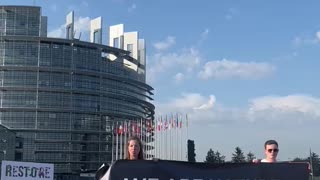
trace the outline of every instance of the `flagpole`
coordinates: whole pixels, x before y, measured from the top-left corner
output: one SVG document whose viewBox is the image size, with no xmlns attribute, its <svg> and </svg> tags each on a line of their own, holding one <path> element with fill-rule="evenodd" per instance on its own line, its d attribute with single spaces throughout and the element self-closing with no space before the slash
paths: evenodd
<svg viewBox="0 0 320 180">
<path fill-rule="evenodd" d="M 117 121 L 116 125 L 117 123 L 116 128 L 116 154 L 115 158 L 116 156 L 115 160 L 118 160 L 118 154 L 119 156 L 118 151 L 118 139 L 119 141 L 118 136 L 119 132 L 118 121 Z"/>
<path fill-rule="evenodd" d="M 148 130 L 149 132 L 149 120 L 148 119 L 144 120 L 146 121 L 146 128 L 145 126 L 146 130 L 145 129 L 146 134 L 145 137 L 147 146 L 146 148 L 148 161 L 150 159 L 150 155 L 151 155 L 149 151 L 149 135 L 148 137 L 149 133 Z"/>
<path fill-rule="evenodd" d="M 144 149 L 145 155 L 146 153 L 146 157 L 148 160 L 148 155 L 147 148 L 148 150 L 147 146 L 147 142 L 146 129 L 146 119 L 145 119 L 142 121 L 143 125 L 143 130 L 144 134 L 143 135 L 145 144 Z"/>
<path fill-rule="evenodd" d="M 118 159 L 123 159 L 123 123 L 121 120 L 119 129 L 120 131 L 119 133 L 120 137 L 120 158 Z"/>
<path fill-rule="evenodd" d="M 183 156 L 181 155 L 185 154 L 183 152 L 183 139 L 182 141 L 183 137 L 183 128 L 182 130 L 183 124 L 182 125 L 183 120 L 182 122 L 183 119 L 181 115 L 180 128 L 180 160 L 183 161 Z"/>
<path fill-rule="evenodd" d="M 143 120 L 144 128 L 144 133 L 145 145 L 144 149 L 145 147 L 146 156 L 147 160 L 149 158 L 148 153 L 148 147 L 147 134 L 146 135 L 147 131 L 146 133 L 147 129 L 146 127 L 147 125 L 147 119 L 145 119 Z"/>
<path fill-rule="evenodd" d="M 152 120 L 149 120 L 148 126 L 149 124 L 148 131 L 148 138 L 147 136 L 149 146 L 148 148 L 150 152 L 149 157 L 149 159 L 152 159 L 153 155 L 153 151 L 152 146 L 153 148 L 153 142 L 151 138 L 152 138 Z"/>
<path fill-rule="evenodd" d="M 149 133 L 148 134 L 149 124 L 149 120 L 147 119 L 145 119 L 145 132 L 146 146 L 147 158 L 149 159 L 150 158 L 149 147 L 149 141 L 148 137 Z"/>
<path fill-rule="evenodd" d="M 188 115 L 186 113 L 186 121 L 187 125 L 186 123 L 187 129 L 186 128 L 187 132 L 187 141 L 189 139 L 188 136 L 188 127 L 189 129 L 188 125 L 189 126 L 188 122 L 189 124 L 188 119 Z"/>
<path fill-rule="evenodd" d="M 311 180 L 313 180 L 314 179 L 313 166 L 312 154 L 311 147 L 310 150 L 310 164 L 311 176 Z"/>
<path fill-rule="evenodd" d="M 157 158 L 159 157 L 156 157 L 157 152 L 156 149 L 157 151 L 156 147 L 157 143 L 156 145 L 157 141 L 157 139 L 156 134 L 157 136 L 156 131 L 156 126 L 157 128 L 156 123 L 156 117 L 153 121 L 153 134 L 154 148 L 154 157 Z"/>
<path fill-rule="evenodd" d="M 159 155 L 161 159 L 164 159 L 162 154 L 163 150 L 162 151 L 163 146 L 163 142 L 162 142 L 164 138 L 162 132 L 161 133 L 160 129 L 162 122 L 162 115 L 161 115 L 159 123 L 159 131 L 160 141 L 159 146 L 160 154 Z"/>
<path fill-rule="evenodd" d="M 140 118 L 140 139 L 144 140 L 143 139 L 143 131 L 142 118 Z"/>
<path fill-rule="evenodd" d="M 182 121 L 183 123 L 182 119 L 183 119 L 181 115 L 180 126 L 180 160 L 183 161 L 183 155 L 182 157 L 183 153 L 183 139 L 182 141 L 183 137 L 183 131 L 182 124 L 183 126 Z"/>
<path fill-rule="evenodd" d="M 171 155 L 171 147 L 170 149 L 171 145 L 171 135 L 170 137 L 171 133 L 171 129 L 169 129 L 169 133 L 166 132 L 166 135 L 169 134 L 169 145 L 165 147 L 169 147 L 165 149 L 167 150 L 165 151 L 169 152 L 168 155 L 168 157 L 166 156 L 168 160 L 170 159 Z M 166 143 L 168 140 L 168 136 L 166 136 Z"/>
<path fill-rule="evenodd" d="M 179 138 L 178 140 L 179 136 L 179 116 L 177 112 L 176 128 L 176 140 L 175 144 L 176 148 L 176 155 L 175 160 L 180 160 L 178 159 L 179 155 Z"/>
<path fill-rule="evenodd" d="M 126 157 L 127 151 L 127 144 L 128 136 L 127 138 L 128 134 L 128 124 L 127 120 L 125 120 L 124 129 L 124 158 L 128 158 Z"/>
<path fill-rule="evenodd" d="M 185 141 L 186 144 L 188 140 L 189 140 L 188 133 L 189 124 L 188 120 L 189 122 L 188 118 L 188 114 L 186 112 L 186 132 L 187 140 L 186 138 L 187 141 Z M 186 147 L 185 149 L 186 151 L 185 150 L 186 154 L 187 154 L 188 150 L 186 145 L 185 147 Z M 188 159 L 186 155 L 186 159 L 188 162 Z"/>
<path fill-rule="evenodd" d="M 176 128 L 176 144 L 175 142 L 176 146 L 176 160 L 180 160 L 178 159 L 179 155 L 179 142 L 178 144 L 179 140 L 178 137 L 179 139 L 179 116 L 177 112 Z"/>
<path fill-rule="evenodd" d="M 115 162 L 114 161 L 114 131 L 115 133 L 114 128 L 114 122 L 112 122 L 112 133 L 111 131 L 112 139 L 111 147 L 112 149 L 112 158 L 111 163 Z"/>
<path fill-rule="evenodd" d="M 140 138 L 143 144 L 144 144 L 143 148 L 145 155 L 144 153 L 144 157 L 146 157 L 145 147 L 145 143 L 143 133 L 144 133 L 143 130 L 143 125 L 142 121 L 143 123 L 142 118 L 140 118 Z"/>
<path fill-rule="evenodd" d="M 153 149 L 154 153 L 154 157 L 158 157 L 157 154 L 157 139 L 158 141 L 157 136 L 157 125 L 156 121 L 157 123 L 157 118 L 154 119 L 154 125 L 153 123 L 154 127 L 153 125 L 154 129 L 153 127 L 154 135 L 154 151 Z"/>
<path fill-rule="evenodd" d="M 171 112 L 171 123 L 170 138 L 170 147 L 169 145 L 170 151 L 168 152 L 173 152 L 172 145 L 173 147 L 173 144 L 172 140 L 173 140 L 172 136 L 173 132 L 172 133 L 173 129 L 173 116 Z M 169 161 L 170 160 L 172 160 L 173 153 L 170 153 Z"/>
</svg>

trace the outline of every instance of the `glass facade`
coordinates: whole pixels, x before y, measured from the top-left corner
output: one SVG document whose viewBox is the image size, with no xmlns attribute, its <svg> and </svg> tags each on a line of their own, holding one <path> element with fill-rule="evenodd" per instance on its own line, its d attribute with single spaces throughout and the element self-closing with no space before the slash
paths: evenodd
<svg viewBox="0 0 320 180">
<path fill-rule="evenodd" d="M 10 160 L 10 161 L 15 159 L 15 147 L 17 146 L 16 143 L 16 138 L 15 133 L 11 131 L 7 128 L 1 125 L 0 126 L 0 161 L 5 160 Z"/>
<path fill-rule="evenodd" d="M 55 164 L 55 173 L 76 173 L 82 170 L 95 170 L 103 163 L 111 161 L 111 140 L 112 136 L 111 127 L 112 121 L 123 120 L 134 120 L 144 118 L 153 119 L 154 107 L 150 102 L 153 89 L 144 82 L 144 78 L 135 71 L 124 66 L 122 57 L 126 53 L 122 50 L 102 45 L 73 40 L 40 37 L 40 27 L 41 11 L 39 7 L 16 6 L 0 6 L 0 123 L 14 132 L 22 144 L 16 155 L 22 161 L 42 162 Z M 118 57 L 115 61 L 109 60 L 105 54 L 113 54 Z"/>
</svg>

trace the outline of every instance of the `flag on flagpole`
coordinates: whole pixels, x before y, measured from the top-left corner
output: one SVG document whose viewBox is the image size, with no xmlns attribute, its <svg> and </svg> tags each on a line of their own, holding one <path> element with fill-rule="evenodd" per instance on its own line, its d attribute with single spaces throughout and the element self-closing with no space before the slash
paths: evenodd
<svg viewBox="0 0 320 180">
<path fill-rule="evenodd" d="M 177 129 L 179 126 L 179 116 L 177 112 L 176 126 Z"/>
<path fill-rule="evenodd" d="M 157 124 L 157 130 L 160 131 L 161 131 L 161 125 L 160 127 L 161 121 L 161 119 L 158 119 Z"/>
<path fill-rule="evenodd" d="M 167 130 L 168 129 L 168 125 L 167 118 L 164 123 L 164 130 Z"/>
<path fill-rule="evenodd" d="M 186 127 L 188 127 L 188 115 L 186 113 Z"/>
<path fill-rule="evenodd" d="M 118 145 L 119 141 L 118 137 L 119 139 L 118 133 L 119 135 L 118 131 L 119 127 L 118 129 L 118 121 L 116 124 L 116 132 L 117 130 L 116 135 L 116 153 L 115 160 L 118 160 L 119 158 L 119 152 L 118 154 L 119 150 L 118 152 L 119 148 L 119 143 Z"/>
<path fill-rule="evenodd" d="M 123 122 L 120 122 L 119 130 L 120 140 L 120 153 L 119 151 L 120 155 L 120 159 L 123 159 Z"/>
<path fill-rule="evenodd" d="M 114 123 L 112 123 L 112 137 L 111 135 L 112 139 L 112 146 L 111 144 L 112 152 L 112 158 L 111 162 L 113 163 L 114 161 L 114 134 L 115 136 L 114 132 L 115 126 L 114 128 Z"/>
<path fill-rule="evenodd" d="M 313 174 L 313 165 L 312 154 L 311 147 L 310 149 L 310 159 L 308 160 L 310 160 L 309 164 L 310 162 L 309 167 L 310 173 L 313 180 L 314 175 Z"/>
</svg>

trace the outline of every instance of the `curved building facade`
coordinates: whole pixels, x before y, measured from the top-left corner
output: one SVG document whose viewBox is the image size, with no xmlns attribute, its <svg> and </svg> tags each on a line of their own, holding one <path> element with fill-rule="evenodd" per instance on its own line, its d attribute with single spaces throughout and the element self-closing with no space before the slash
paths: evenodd
<svg viewBox="0 0 320 180">
<path fill-rule="evenodd" d="M 42 35 L 43 29 L 47 28 L 42 21 L 41 7 L 15 6 L 0 6 L 0 123 L 14 132 L 18 138 L 22 138 L 23 146 L 18 152 L 22 161 L 42 162 L 55 164 L 55 173 L 76 173 L 83 170 L 97 169 L 102 163 L 111 161 L 112 143 L 112 122 L 120 120 L 153 119 L 154 113 L 154 106 L 150 102 L 153 88 L 146 84 L 144 76 L 125 66 L 123 60 L 128 60 L 139 67 L 139 61 L 129 56 L 130 52 L 104 45 L 80 41 L 76 39 L 68 39 L 48 38 Z M 115 56 L 116 60 L 109 60 L 109 54 Z"/>
</svg>

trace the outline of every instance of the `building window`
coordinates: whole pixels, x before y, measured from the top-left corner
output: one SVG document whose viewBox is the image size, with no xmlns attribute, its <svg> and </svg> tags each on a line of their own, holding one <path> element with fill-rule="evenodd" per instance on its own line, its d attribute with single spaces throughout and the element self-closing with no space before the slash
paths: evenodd
<svg viewBox="0 0 320 180">
<path fill-rule="evenodd" d="M 120 48 L 119 38 L 118 37 L 113 39 L 113 43 L 114 47 L 119 48 Z"/>
<path fill-rule="evenodd" d="M 67 29 L 67 39 L 72 39 L 73 38 L 72 35 L 73 34 L 72 31 L 71 26 L 68 26 Z"/>
<path fill-rule="evenodd" d="M 94 31 L 93 36 L 94 43 L 101 43 L 99 39 L 100 39 L 99 32 L 100 31 Z"/>
<path fill-rule="evenodd" d="M 130 54 L 131 57 L 133 54 L 133 44 L 127 44 L 127 51 L 128 51 L 132 52 Z"/>
</svg>

